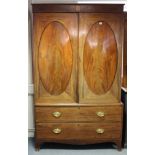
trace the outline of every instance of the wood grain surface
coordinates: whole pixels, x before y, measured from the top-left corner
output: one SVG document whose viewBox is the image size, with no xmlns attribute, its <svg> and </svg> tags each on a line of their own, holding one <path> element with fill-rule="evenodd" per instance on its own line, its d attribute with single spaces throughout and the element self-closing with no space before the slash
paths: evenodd
<svg viewBox="0 0 155 155">
<path fill-rule="evenodd" d="M 71 43 L 68 32 L 67 31 L 63 25 L 59 22 L 54 21 L 56 22 L 52 22 L 46 26 L 42 34 L 39 46 L 39 69 L 40 77 L 45 89 L 52 95 L 58 95 L 65 91 L 66 88 L 70 79 L 71 74 L 72 70 L 73 58 Z"/>
<path fill-rule="evenodd" d="M 79 60 L 80 58 L 79 65 L 79 102 L 82 104 L 98 103 L 99 104 L 117 103 L 120 102 L 121 94 L 121 76 L 122 56 L 122 52 L 123 44 L 122 46 L 123 36 L 123 14 L 101 13 L 80 13 L 79 16 Z"/>
<path fill-rule="evenodd" d="M 55 140 L 54 139 L 60 140 L 67 139 L 76 139 L 74 140 L 83 139 L 88 139 L 93 140 L 94 138 L 97 139 L 105 139 L 103 138 L 110 139 L 119 139 L 121 136 L 121 123 L 63 123 L 37 123 L 36 135 L 37 139 L 42 139 L 40 138 L 49 139 Z M 53 129 L 55 129 L 57 128 L 61 129 L 61 133 L 57 134 L 53 133 Z M 98 128 L 104 129 L 104 133 L 102 134 L 95 133 Z"/>
<path fill-rule="evenodd" d="M 122 106 L 117 105 L 119 106 L 114 106 L 96 107 L 36 107 L 35 110 L 36 122 L 41 122 L 39 123 L 48 122 L 121 122 L 122 120 Z M 55 112 L 57 112 L 61 113 L 61 116 L 57 118 L 53 116 L 54 111 Z M 104 116 L 103 117 L 99 117 L 97 114 L 97 112 L 103 112 L 104 114 Z"/>
<path fill-rule="evenodd" d="M 85 78 L 88 86 L 91 90 L 93 92 L 96 94 L 100 95 L 101 94 L 105 94 L 110 88 L 113 82 L 115 76 L 117 65 L 117 47 L 114 34 L 112 30 L 109 25 L 105 22 L 100 21 L 94 24 L 89 31 L 85 41 L 84 50 L 83 61 Z"/>
<path fill-rule="evenodd" d="M 123 67 L 123 73 L 122 82 L 122 86 L 125 88 L 127 88 L 127 12 L 125 12 L 124 15 L 124 42 L 123 57 L 123 65 L 122 63 Z"/>
<path fill-rule="evenodd" d="M 78 39 L 78 19 L 75 13 L 70 14 L 66 13 L 34 13 L 33 16 L 34 23 L 33 28 L 33 50 L 34 72 L 35 100 L 35 104 L 40 103 L 43 105 L 48 102 L 51 106 L 53 103 L 76 103 L 78 98 L 76 93 L 77 91 L 77 57 L 78 43 L 77 45 Z"/>
<path fill-rule="evenodd" d="M 123 11 L 123 5 L 125 4 L 101 4 L 103 5 L 99 4 L 69 4 L 63 3 L 65 4 L 60 4 L 56 3 L 58 4 L 33 4 L 33 12 L 36 13 L 47 12 L 45 13 L 56 12 L 54 13 L 59 12 L 66 12 L 70 13 L 77 12 L 108 12 L 119 13 Z"/>
</svg>

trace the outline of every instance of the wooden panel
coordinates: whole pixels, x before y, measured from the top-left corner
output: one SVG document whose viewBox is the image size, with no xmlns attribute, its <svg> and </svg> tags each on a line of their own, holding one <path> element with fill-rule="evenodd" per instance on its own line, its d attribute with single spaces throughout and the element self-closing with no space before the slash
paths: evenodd
<svg viewBox="0 0 155 155">
<path fill-rule="evenodd" d="M 117 139 L 115 138 L 111 139 L 107 138 L 101 139 L 95 139 L 95 137 L 92 141 L 89 137 L 87 139 L 87 137 L 84 139 L 79 139 L 81 138 L 77 139 L 42 139 L 44 138 L 40 139 L 42 138 L 36 140 L 35 146 L 36 150 L 39 150 L 40 149 L 40 145 L 44 142 L 60 143 L 65 144 L 77 145 L 81 145 L 94 144 L 101 143 L 103 144 L 104 142 L 108 143 L 106 142 L 115 143 L 117 146 L 117 150 L 118 148 L 119 152 L 122 146 L 120 139 L 121 138 Z M 52 146 L 51 147 L 52 149 Z"/>
<path fill-rule="evenodd" d="M 109 12 L 118 13 L 123 12 L 123 5 L 125 4 L 92 4 L 92 5 L 90 4 L 88 5 L 80 5 L 80 11 L 78 11 L 84 13 L 88 12 L 92 12 L 92 13 L 96 12 L 100 13 L 104 12 L 109 13 Z"/>
<path fill-rule="evenodd" d="M 114 102 L 112 102 L 108 104 L 102 104 L 95 102 L 97 103 L 88 103 L 90 104 L 86 103 L 77 103 L 79 104 L 75 103 L 69 103 L 65 102 L 59 103 L 59 104 L 55 102 L 55 104 L 53 101 L 52 106 L 53 107 L 61 107 L 59 106 L 66 107 L 70 107 L 68 106 L 74 107 L 78 107 L 76 106 L 81 107 L 94 107 L 101 106 L 99 107 L 110 106 L 116 106 L 121 105 L 122 107 L 122 103 Z M 36 106 L 39 107 L 47 107 L 51 106 L 50 100 L 49 98 L 49 102 L 42 104 L 42 103 L 44 99 L 42 99 L 42 102 L 41 100 L 39 104 L 38 102 Z"/>
<path fill-rule="evenodd" d="M 72 54 L 72 49 L 70 40 L 68 32 L 66 30 L 62 24 L 58 22 L 52 22 L 46 26 L 42 34 L 39 46 L 39 69 L 40 77 L 44 86 L 45 89 L 52 95 L 58 95 L 62 93 L 66 88 L 70 79 L 72 68 L 72 63 L 73 59 Z"/>
<path fill-rule="evenodd" d="M 123 57 L 123 65 L 122 63 L 123 67 L 123 73 L 122 82 L 122 86 L 125 88 L 127 88 L 127 13 L 124 13 L 124 19 L 125 17 L 124 22 L 124 42 Z"/>
<path fill-rule="evenodd" d="M 48 104 L 52 105 L 54 103 L 76 103 L 78 98 L 76 94 L 77 92 L 77 59 L 78 39 L 77 41 L 78 35 L 78 25 L 77 20 L 78 22 L 77 14 L 59 13 L 34 13 L 33 22 L 33 38 L 34 38 L 33 42 L 34 48 L 33 47 L 34 68 L 35 102 L 36 105 L 41 105 Z"/>
<path fill-rule="evenodd" d="M 123 12 L 123 5 L 125 4 L 34 4 L 32 5 L 33 11 L 34 12 L 42 12 L 46 13 L 49 12 L 113 12 L 117 13 L 119 12 Z"/>
<path fill-rule="evenodd" d="M 93 140 L 94 138 L 97 139 L 117 139 L 121 137 L 121 123 L 67 123 L 63 124 L 57 123 L 37 123 L 36 128 L 36 138 L 39 139 L 46 138 L 44 139 L 60 140 L 75 139 L 73 140 L 82 139 L 88 139 Z M 61 133 L 57 134 L 53 133 L 53 129 L 55 129 L 57 128 L 61 129 Z M 99 128 L 104 129 L 104 133 L 103 134 L 99 134 L 95 131 Z"/>
<path fill-rule="evenodd" d="M 114 79 L 116 71 L 117 63 L 117 47 L 114 34 L 111 29 L 109 25 L 106 23 L 101 21 L 94 24 L 89 31 L 88 36 L 87 34 L 86 40 L 84 46 L 84 53 L 83 57 L 84 69 L 84 73 L 87 84 L 91 91 L 98 95 L 103 94 L 105 94 L 110 88 Z"/>
<path fill-rule="evenodd" d="M 36 122 L 74 122 L 94 122 L 98 121 L 111 122 L 121 122 L 122 120 L 122 106 L 109 106 L 105 107 L 36 107 L 35 110 L 36 118 Z M 57 112 L 61 113 L 61 116 L 57 118 L 53 116 L 54 111 L 55 112 Z M 97 112 L 103 112 L 105 116 L 101 117 L 97 116 Z"/>
<path fill-rule="evenodd" d="M 80 13 L 79 18 L 80 23 L 79 28 L 79 60 L 80 58 L 79 65 L 79 102 L 82 104 L 97 104 L 95 103 L 102 104 L 116 103 L 120 102 L 121 94 L 121 67 L 122 47 L 123 36 L 122 38 L 123 32 L 123 14 L 101 13 L 90 13 L 92 14 L 84 13 Z M 100 23 L 102 25 L 97 25 Z"/>
</svg>

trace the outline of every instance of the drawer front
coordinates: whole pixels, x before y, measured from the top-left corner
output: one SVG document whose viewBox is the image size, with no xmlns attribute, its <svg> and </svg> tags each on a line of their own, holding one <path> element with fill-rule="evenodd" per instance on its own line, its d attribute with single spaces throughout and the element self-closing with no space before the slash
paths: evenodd
<svg viewBox="0 0 155 155">
<path fill-rule="evenodd" d="M 87 139 L 119 139 L 121 136 L 121 123 L 66 123 L 62 124 L 56 123 L 37 123 L 36 128 L 36 138 L 39 139 L 51 139 L 55 140 L 72 139 L 78 140 Z"/>
<path fill-rule="evenodd" d="M 111 122 L 120 122 L 122 118 L 122 108 L 121 106 L 117 106 L 113 107 L 111 106 L 108 106 L 104 107 L 65 107 L 37 107 L 35 108 L 36 116 L 36 122 L 44 123 L 45 122 L 94 122 L 98 121 Z"/>
<path fill-rule="evenodd" d="M 76 108 L 72 107 L 70 108 L 60 107 L 62 108 L 56 107 L 37 107 L 35 108 L 36 112 L 35 110 L 36 114 L 36 122 L 60 122 L 75 121 L 78 113 L 78 108 L 74 107 Z"/>
</svg>

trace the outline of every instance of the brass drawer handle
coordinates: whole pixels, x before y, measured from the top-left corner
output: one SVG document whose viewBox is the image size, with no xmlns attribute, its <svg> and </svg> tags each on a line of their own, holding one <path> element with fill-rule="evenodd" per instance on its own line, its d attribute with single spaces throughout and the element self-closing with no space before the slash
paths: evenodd
<svg viewBox="0 0 155 155">
<path fill-rule="evenodd" d="M 62 130 L 59 128 L 55 128 L 54 130 L 53 128 L 53 133 L 57 134 L 61 133 Z"/>
<path fill-rule="evenodd" d="M 57 111 L 55 112 L 53 112 L 52 115 L 57 118 L 59 118 L 61 115 L 61 113 Z"/>
<path fill-rule="evenodd" d="M 104 129 L 100 128 L 99 128 L 95 130 L 97 131 L 96 132 L 99 134 L 100 134 L 104 133 Z"/>
<path fill-rule="evenodd" d="M 98 115 L 96 116 L 103 117 L 104 117 L 105 114 L 103 114 L 105 113 L 100 111 L 96 113 Z"/>
</svg>

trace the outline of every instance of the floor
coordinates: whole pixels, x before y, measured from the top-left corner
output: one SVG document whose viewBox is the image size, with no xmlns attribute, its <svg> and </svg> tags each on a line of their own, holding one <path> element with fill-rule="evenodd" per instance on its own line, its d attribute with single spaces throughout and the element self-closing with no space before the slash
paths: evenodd
<svg viewBox="0 0 155 155">
<path fill-rule="evenodd" d="M 70 145 L 56 144 L 52 143 L 42 144 L 41 148 L 39 152 L 35 151 L 34 144 L 34 140 L 33 138 L 29 138 L 28 143 L 28 155 L 104 155 L 127 155 L 127 149 L 122 149 L 122 151 L 118 151 L 115 147 L 115 145 L 111 144 L 100 144 L 88 145 L 80 146 Z"/>
</svg>

